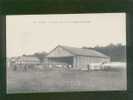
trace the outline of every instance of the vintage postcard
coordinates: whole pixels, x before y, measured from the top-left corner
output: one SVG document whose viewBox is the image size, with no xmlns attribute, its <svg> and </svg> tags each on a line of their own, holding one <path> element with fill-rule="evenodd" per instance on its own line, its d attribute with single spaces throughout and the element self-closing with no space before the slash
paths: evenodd
<svg viewBox="0 0 133 100">
<path fill-rule="evenodd" d="M 92 13 L 87 14 L 60 14 L 38 15 L 6 15 L 6 35 L 7 57 L 7 93 L 30 93 L 47 92 L 86 91 L 123 91 L 127 90 L 126 52 L 126 13 Z"/>
</svg>

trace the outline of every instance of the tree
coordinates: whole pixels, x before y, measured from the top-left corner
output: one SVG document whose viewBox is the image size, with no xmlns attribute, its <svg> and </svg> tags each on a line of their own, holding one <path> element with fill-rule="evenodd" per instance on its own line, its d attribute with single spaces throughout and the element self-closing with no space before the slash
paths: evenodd
<svg viewBox="0 0 133 100">
<path fill-rule="evenodd" d="M 41 61 L 39 62 L 43 62 L 43 61 L 47 54 L 46 52 L 43 52 L 39 53 L 35 53 L 32 55 L 36 57 Z"/>
</svg>

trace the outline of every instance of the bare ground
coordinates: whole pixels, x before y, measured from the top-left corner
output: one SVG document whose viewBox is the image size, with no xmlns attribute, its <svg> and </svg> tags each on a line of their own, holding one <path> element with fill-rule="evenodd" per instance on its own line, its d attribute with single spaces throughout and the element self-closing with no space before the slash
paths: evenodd
<svg viewBox="0 0 133 100">
<path fill-rule="evenodd" d="M 114 71 L 55 71 L 51 70 L 43 71 L 29 71 L 25 72 L 19 71 L 14 71 L 8 70 L 7 73 L 7 92 L 10 93 L 24 93 L 43 92 L 52 92 L 71 91 L 95 91 L 120 90 L 126 90 L 126 70 L 124 69 L 120 70 Z"/>
</svg>

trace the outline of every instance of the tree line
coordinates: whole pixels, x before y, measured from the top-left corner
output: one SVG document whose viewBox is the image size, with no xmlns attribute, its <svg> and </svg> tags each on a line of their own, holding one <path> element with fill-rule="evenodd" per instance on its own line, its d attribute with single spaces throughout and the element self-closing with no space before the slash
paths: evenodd
<svg viewBox="0 0 133 100">
<path fill-rule="evenodd" d="M 82 47 L 88 49 L 93 49 L 102 53 L 110 57 L 111 57 L 111 61 L 120 61 L 125 62 L 126 60 L 126 46 L 121 44 L 115 44 L 117 45 L 113 44 L 110 44 L 106 46 L 96 46 L 92 48 L 88 47 Z"/>
</svg>

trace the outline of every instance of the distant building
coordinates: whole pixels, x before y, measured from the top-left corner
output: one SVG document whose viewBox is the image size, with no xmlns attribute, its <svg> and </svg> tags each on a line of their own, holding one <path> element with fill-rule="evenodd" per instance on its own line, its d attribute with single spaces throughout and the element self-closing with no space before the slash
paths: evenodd
<svg viewBox="0 0 133 100">
<path fill-rule="evenodd" d="M 10 63 L 11 69 L 12 67 L 14 71 L 19 70 L 27 71 L 28 68 L 32 69 L 36 67 L 35 66 L 40 64 L 40 60 L 36 57 L 28 56 L 20 56 L 18 57 L 13 57 L 10 59 Z"/>
<path fill-rule="evenodd" d="M 26 56 L 20 56 L 22 57 L 18 57 L 15 62 L 16 64 L 20 64 L 31 65 L 36 65 L 40 64 L 40 60 L 36 57 Z"/>
<path fill-rule="evenodd" d="M 14 66 L 15 65 L 36 65 L 40 64 L 40 60 L 36 57 L 28 56 L 20 56 L 18 57 L 12 57 L 10 60 L 11 65 L 10 63 L 10 65 Z"/>
<path fill-rule="evenodd" d="M 108 62 L 110 61 L 110 57 L 106 56 L 106 55 L 92 49 L 87 49 L 79 48 L 64 46 L 58 45 L 60 46 L 58 46 L 54 49 L 47 55 L 48 61 L 49 66 L 58 66 L 62 67 L 63 66 L 67 66 L 69 68 L 77 69 L 81 69 L 81 68 L 89 66 L 89 64 L 94 63 L 103 63 Z"/>
</svg>

